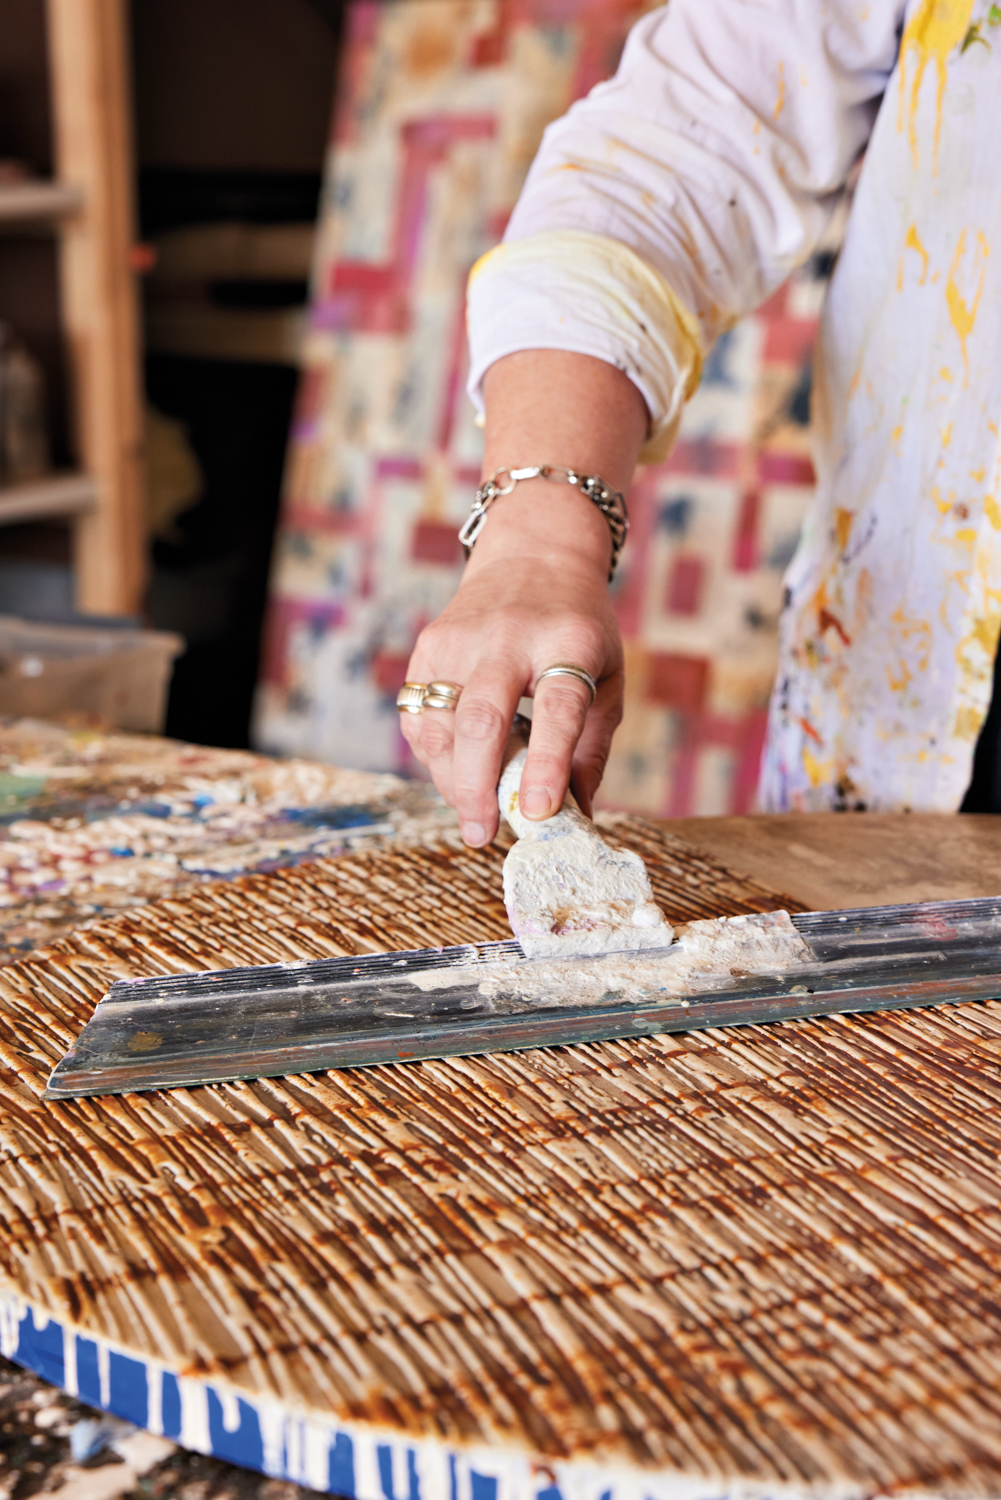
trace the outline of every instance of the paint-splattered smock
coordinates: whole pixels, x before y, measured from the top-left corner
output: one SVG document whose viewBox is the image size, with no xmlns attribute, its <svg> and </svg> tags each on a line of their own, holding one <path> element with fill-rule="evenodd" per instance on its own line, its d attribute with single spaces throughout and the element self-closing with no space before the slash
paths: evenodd
<svg viewBox="0 0 1001 1500">
<path fill-rule="evenodd" d="M 760 791 L 764 808 L 955 810 L 968 786 L 974 746 L 988 706 L 1001 610 L 1001 4 L 986 0 L 673 0 L 634 28 L 617 75 L 548 130 L 503 244 L 481 262 L 470 282 L 471 394 L 494 359 L 521 348 L 552 347 L 594 354 L 623 368 L 643 392 L 652 418 L 646 458 L 664 457 L 708 346 L 733 321 L 769 296 L 816 245 L 862 149 L 866 155 L 821 326 L 815 370 L 814 419 L 818 492 L 787 577 L 788 599 Z"/>
</svg>

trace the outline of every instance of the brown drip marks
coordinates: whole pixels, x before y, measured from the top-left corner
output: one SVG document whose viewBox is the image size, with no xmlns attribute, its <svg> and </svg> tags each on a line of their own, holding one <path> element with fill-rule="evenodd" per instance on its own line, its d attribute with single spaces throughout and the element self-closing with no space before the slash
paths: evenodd
<svg viewBox="0 0 1001 1500">
<path fill-rule="evenodd" d="M 46 1074 L 113 977 L 501 937 L 507 932 L 499 894 L 501 851 L 473 853 L 444 845 L 346 857 L 198 889 L 81 931 L 0 974 L 0 1275 L 36 1306 L 138 1353 L 322 1412 L 454 1441 L 511 1443 L 549 1458 L 566 1456 L 751 1479 L 998 1492 L 1001 1475 L 1001 1215 L 1001 1003 L 812 1021 L 46 1105 L 39 1100 Z M 780 900 L 637 820 L 623 820 L 615 834 L 648 860 L 658 898 L 671 920 L 767 909 Z"/>
</svg>

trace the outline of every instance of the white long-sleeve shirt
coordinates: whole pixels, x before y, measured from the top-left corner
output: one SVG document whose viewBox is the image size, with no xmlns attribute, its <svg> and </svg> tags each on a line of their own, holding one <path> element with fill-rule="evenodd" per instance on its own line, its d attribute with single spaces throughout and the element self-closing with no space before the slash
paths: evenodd
<svg viewBox="0 0 1001 1500">
<path fill-rule="evenodd" d="M 955 809 L 968 785 L 974 744 L 989 703 L 1001 608 L 1001 10 L 992 0 L 672 0 L 634 27 L 617 74 L 548 129 L 504 240 L 476 269 L 469 285 L 472 396 L 491 362 L 518 349 L 548 347 L 593 354 L 623 368 L 643 393 L 651 417 L 645 459 L 665 456 L 707 349 L 720 332 L 769 296 L 816 245 L 861 151 L 867 149 L 846 237 L 822 318 L 813 391 L 817 496 L 789 572 L 780 661 L 762 777 L 764 807 Z"/>
</svg>

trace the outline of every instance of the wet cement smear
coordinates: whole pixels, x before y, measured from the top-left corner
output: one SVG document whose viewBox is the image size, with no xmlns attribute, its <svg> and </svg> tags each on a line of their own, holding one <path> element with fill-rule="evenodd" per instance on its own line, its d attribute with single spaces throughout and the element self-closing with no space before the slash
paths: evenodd
<svg viewBox="0 0 1001 1500">
<path fill-rule="evenodd" d="M 696 921 L 679 928 L 674 944 L 658 951 L 622 952 L 591 958 L 567 958 L 492 965 L 484 979 L 482 966 L 421 971 L 410 976 L 413 984 L 425 993 L 479 981 L 478 990 L 485 998 L 514 993 L 530 1004 L 547 1007 L 575 1006 L 613 1002 L 640 1004 L 654 1000 L 659 1003 L 702 992 L 721 989 L 748 975 L 780 976 L 816 960 L 784 910 L 769 913 Z"/>
</svg>

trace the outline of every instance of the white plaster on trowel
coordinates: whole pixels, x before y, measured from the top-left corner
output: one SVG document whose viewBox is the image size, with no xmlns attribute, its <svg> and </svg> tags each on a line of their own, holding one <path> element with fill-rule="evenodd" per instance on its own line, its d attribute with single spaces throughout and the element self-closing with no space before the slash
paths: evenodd
<svg viewBox="0 0 1001 1500">
<path fill-rule="evenodd" d="M 538 1008 L 591 1005 L 607 1002 L 642 1004 L 651 1002 L 688 1004 L 684 996 L 732 988 L 737 980 L 750 976 L 778 976 L 817 961 L 814 953 L 798 933 L 787 912 L 781 911 L 698 921 L 679 927 L 676 941 L 658 951 L 620 952 L 594 956 L 567 956 L 432 970 L 419 971 L 407 976 L 416 987 L 426 992 L 473 984 L 485 998 L 513 994 Z"/>
<path fill-rule="evenodd" d="M 505 902 L 512 929 L 528 958 L 588 955 L 666 947 L 674 934 L 655 902 L 644 862 L 633 852 L 610 848 L 590 820 L 581 813 L 569 793 L 560 811 L 545 821 L 531 821 L 519 811 L 519 790 L 528 751 L 521 749 L 505 767 L 498 789 L 499 809 L 519 840 L 506 856 L 503 873 Z"/>
</svg>

